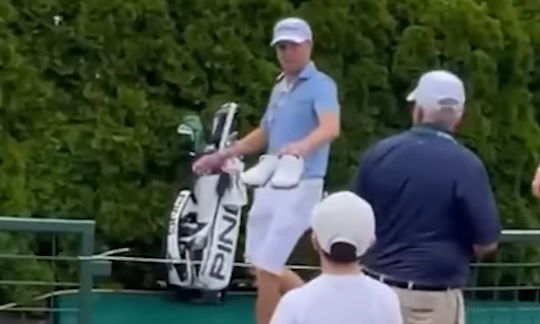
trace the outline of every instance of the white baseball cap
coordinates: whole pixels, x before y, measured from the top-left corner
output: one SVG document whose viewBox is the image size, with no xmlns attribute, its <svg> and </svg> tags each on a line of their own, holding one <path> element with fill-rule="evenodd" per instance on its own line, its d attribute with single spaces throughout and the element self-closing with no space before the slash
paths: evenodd
<svg viewBox="0 0 540 324">
<path fill-rule="evenodd" d="M 374 214 L 371 205 L 354 193 L 347 191 L 342 191 L 328 195 L 312 209 L 311 224 L 312 229 L 320 246 L 326 253 L 330 253 L 333 243 L 347 243 L 355 247 L 357 257 L 361 257 L 371 245 L 375 238 L 375 223 Z"/>
<path fill-rule="evenodd" d="M 299 18 L 294 17 L 290 17 L 281 20 L 274 25 L 273 36 L 271 46 L 274 46 L 277 42 L 282 41 L 291 41 L 297 43 L 303 42 L 307 40 L 312 41 L 312 32 L 310 27 L 308 23 L 304 20 Z"/>
<path fill-rule="evenodd" d="M 465 102 L 465 91 L 463 83 L 456 75 L 450 72 L 442 70 L 434 70 L 426 73 L 422 75 L 416 87 L 407 97 L 407 101 L 411 102 L 414 101 L 425 109 L 438 109 L 442 107 L 452 107 L 458 110 L 463 110 Z"/>
</svg>

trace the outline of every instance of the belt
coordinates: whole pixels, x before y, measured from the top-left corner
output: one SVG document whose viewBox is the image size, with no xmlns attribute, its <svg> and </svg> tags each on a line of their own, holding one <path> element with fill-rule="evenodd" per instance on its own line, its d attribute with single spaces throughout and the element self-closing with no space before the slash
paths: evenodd
<svg viewBox="0 0 540 324">
<path fill-rule="evenodd" d="M 363 272 L 370 277 L 381 282 L 394 287 L 411 290 L 426 291 L 444 291 L 454 289 L 454 288 L 447 286 L 443 286 L 423 284 L 419 284 L 412 281 L 402 281 L 394 279 L 389 278 L 381 274 L 376 273 L 366 269 L 363 269 Z"/>
</svg>

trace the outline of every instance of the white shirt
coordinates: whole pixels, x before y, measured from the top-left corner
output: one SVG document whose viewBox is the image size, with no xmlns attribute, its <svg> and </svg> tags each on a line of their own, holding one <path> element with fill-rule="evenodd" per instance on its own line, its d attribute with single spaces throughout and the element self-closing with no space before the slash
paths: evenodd
<svg viewBox="0 0 540 324">
<path fill-rule="evenodd" d="M 281 299 L 277 307 L 270 324 L 376 324 L 402 324 L 402 320 L 398 296 L 391 288 L 382 283 L 362 274 L 340 275 L 323 274 L 302 286 L 286 293 Z"/>
</svg>

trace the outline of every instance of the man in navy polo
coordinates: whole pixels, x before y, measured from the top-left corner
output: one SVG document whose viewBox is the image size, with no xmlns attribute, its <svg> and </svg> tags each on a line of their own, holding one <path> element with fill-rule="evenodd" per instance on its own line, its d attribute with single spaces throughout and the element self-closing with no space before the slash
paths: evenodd
<svg viewBox="0 0 540 324">
<path fill-rule="evenodd" d="M 417 88 L 406 98 L 415 103 L 412 115 L 413 127 L 401 133 L 379 141 L 363 154 L 353 190 L 372 205 L 376 216 L 377 241 L 363 259 L 364 272 L 394 288 L 400 298 L 404 323 L 428 323 L 447 324 L 464 323 L 464 309 L 461 288 L 465 286 L 468 278 L 470 260 L 496 249 L 500 228 L 497 210 L 488 175 L 482 161 L 472 152 L 456 141 L 453 134 L 463 115 L 465 96 L 464 86 L 460 79 L 448 71 L 432 71 L 421 76 Z"/>
</svg>

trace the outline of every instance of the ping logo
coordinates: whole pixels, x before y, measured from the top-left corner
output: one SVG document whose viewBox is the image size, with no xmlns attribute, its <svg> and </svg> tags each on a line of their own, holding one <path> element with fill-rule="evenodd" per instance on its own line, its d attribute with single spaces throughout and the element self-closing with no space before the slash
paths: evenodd
<svg viewBox="0 0 540 324">
<path fill-rule="evenodd" d="M 219 221 L 219 223 L 224 225 L 218 235 L 217 248 L 217 252 L 212 256 L 211 265 L 209 273 L 210 277 L 221 280 L 224 280 L 226 276 L 225 272 L 230 266 L 225 264 L 227 259 L 228 260 L 234 257 L 234 244 L 236 239 L 233 235 L 233 230 L 238 226 L 238 217 L 237 219 L 238 208 L 231 208 L 225 207 L 224 212 Z"/>
</svg>

